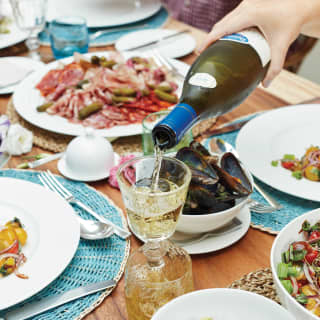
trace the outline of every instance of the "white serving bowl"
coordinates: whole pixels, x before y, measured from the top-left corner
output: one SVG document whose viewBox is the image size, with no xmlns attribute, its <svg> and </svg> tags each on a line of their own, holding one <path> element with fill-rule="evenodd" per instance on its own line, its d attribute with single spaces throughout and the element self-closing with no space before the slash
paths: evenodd
<svg viewBox="0 0 320 320">
<path fill-rule="evenodd" d="M 263 320 L 294 320 L 294 318 L 282 307 L 273 301 L 262 296 L 246 291 L 234 289 L 224 289 L 209 289 L 196 291 L 186 294 L 174 299 L 162 307 L 153 315 L 152 320 L 166 320 L 170 319 L 189 320 L 200 320 L 205 317 L 210 317 L 214 320 L 252 320 L 256 319 Z"/>
<path fill-rule="evenodd" d="M 250 195 L 249 196 L 236 200 L 236 204 L 232 208 L 214 213 L 205 214 L 197 215 L 192 215 L 182 214 L 180 215 L 176 230 L 180 232 L 192 234 L 197 233 L 202 233 L 214 230 L 230 222 L 233 218 L 237 216 L 246 204 Z M 253 180 L 252 176 L 248 170 L 242 165 L 242 168 L 248 177 L 253 186 Z"/>
<path fill-rule="evenodd" d="M 111 143 L 106 139 L 96 134 L 92 128 L 87 128 L 84 135 L 74 138 L 68 145 L 65 154 L 58 164 L 58 168 L 63 175 L 74 180 L 87 181 L 93 181 L 102 179 L 108 177 L 110 169 L 115 165 L 115 155 Z"/>
<path fill-rule="evenodd" d="M 312 224 L 318 222 L 320 219 L 320 209 L 316 209 L 296 218 L 283 228 L 276 238 L 273 244 L 271 252 L 271 265 L 272 273 L 277 293 L 283 306 L 284 306 L 299 320 L 319 320 L 319 317 L 313 314 L 296 301 L 285 289 L 282 285 L 277 275 L 277 266 L 280 261 L 281 263 L 281 254 L 289 248 L 289 244 L 295 241 L 303 240 L 303 235 L 298 233 L 300 232 L 302 223 L 307 220 Z"/>
</svg>

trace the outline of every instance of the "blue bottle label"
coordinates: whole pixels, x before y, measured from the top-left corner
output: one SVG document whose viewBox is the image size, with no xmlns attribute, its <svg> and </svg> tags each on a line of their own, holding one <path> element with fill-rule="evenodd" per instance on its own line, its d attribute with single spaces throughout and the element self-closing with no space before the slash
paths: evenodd
<svg viewBox="0 0 320 320">
<path fill-rule="evenodd" d="M 175 132 L 176 136 L 177 143 L 179 142 L 189 128 L 190 128 L 197 118 L 197 114 L 193 108 L 189 105 L 185 103 L 181 103 L 176 105 L 176 106 L 164 119 L 160 121 L 157 125 L 161 124 L 162 125 L 169 127 Z"/>
</svg>

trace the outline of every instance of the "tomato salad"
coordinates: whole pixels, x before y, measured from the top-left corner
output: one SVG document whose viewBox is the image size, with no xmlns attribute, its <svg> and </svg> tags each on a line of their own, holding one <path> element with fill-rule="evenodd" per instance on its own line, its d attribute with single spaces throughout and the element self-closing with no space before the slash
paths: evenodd
<svg viewBox="0 0 320 320">
<path fill-rule="evenodd" d="M 25 244 L 27 240 L 27 233 L 18 218 L 14 218 L 13 220 L 7 222 L 4 226 L 0 226 L 0 278 L 8 275 L 14 273 L 20 278 L 25 279 L 29 278 L 27 276 L 18 272 L 18 268 L 22 263 L 26 262 L 26 258 L 22 252 L 21 249 Z"/>
<path fill-rule="evenodd" d="M 320 181 L 320 148 L 316 146 L 310 146 L 307 150 L 301 159 L 297 158 L 294 154 L 285 154 L 282 159 L 271 161 L 271 165 L 276 167 L 280 163 L 282 167 L 286 169 L 291 171 L 294 178 L 299 179 L 305 178 L 312 181 Z"/>
<path fill-rule="evenodd" d="M 300 233 L 303 233 L 305 241 L 297 241 L 290 244 L 288 250 L 282 253 L 282 262 L 278 264 L 277 269 L 278 276 L 283 286 L 297 301 L 314 314 L 320 317 L 320 221 L 312 226 L 307 220 L 302 225 Z"/>
</svg>

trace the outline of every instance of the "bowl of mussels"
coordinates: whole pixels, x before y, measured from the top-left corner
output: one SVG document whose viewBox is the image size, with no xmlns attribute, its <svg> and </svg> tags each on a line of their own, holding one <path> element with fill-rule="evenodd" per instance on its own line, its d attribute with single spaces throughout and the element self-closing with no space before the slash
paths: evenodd
<svg viewBox="0 0 320 320">
<path fill-rule="evenodd" d="M 253 190 L 253 179 L 250 173 L 233 152 L 226 152 L 219 155 L 212 154 L 200 143 L 193 141 L 189 147 L 185 147 L 179 150 L 175 157 L 188 165 L 192 173 L 192 178 L 190 184 L 186 201 L 183 211 L 179 219 L 176 230 L 185 233 L 203 233 L 220 227 L 230 222 L 241 210 L 245 206 L 248 199 Z"/>
</svg>

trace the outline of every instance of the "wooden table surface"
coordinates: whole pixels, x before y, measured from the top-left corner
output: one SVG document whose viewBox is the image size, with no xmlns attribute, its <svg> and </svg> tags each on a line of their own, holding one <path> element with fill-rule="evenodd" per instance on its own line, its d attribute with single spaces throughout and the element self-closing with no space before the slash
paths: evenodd
<svg viewBox="0 0 320 320">
<path fill-rule="evenodd" d="M 248 273 L 257 269 L 268 267 L 270 265 L 269 261 L 270 251 L 274 238 L 272 235 L 250 228 L 246 235 L 239 241 L 230 247 L 220 251 L 212 253 L 192 256 L 194 281 L 196 289 L 200 289 L 222 287 L 227 287 L 235 280 Z M 229 120 L 238 116 L 248 114 L 257 110 L 270 109 L 290 104 L 294 104 L 320 96 L 320 86 L 307 80 L 286 71 L 283 71 L 267 90 L 259 87 L 240 107 L 223 117 L 224 120 Z M 114 320 L 127 319 L 124 297 L 124 279 L 122 278 L 118 285 L 111 295 L 105 299 L 103 303 L 85 318 L 87 320 Z M 120 208 L 124 209 L 119 191 L 109 186 L 106 180 L 99 182 L 89 184 L 111 198 Z M 164 27 L 179 30 L 187 26 L 170 18 Z M 189 27 L 199 46 L 205 36 L 205 32 Z M 10 96 L 0 96 L 0 113 L 4 113 Z M 49 164 L 41 167 L 40 166 L 39 170 L 49 169 L 57 174 L 56 161 Z M 22 161 L 18 157 L 13 157 L 6 167 L 15 168 L 17 164 Z M 131 246 L 133 250 L 141 245 L 141 242 L 131 236 Z M 190 63 L 196 58 L 195 53 L 183 58 L 182 61 Z M 41 47 L 41 53 L 47 57 L 51 55 L 49 47 Z M 33 147 L 31 154 L 37 154 L 46 151 L 37 147 Z M 103 50 L 113 48 L 111 47 L 95 48 L 98 50 Z M 94 51 L 95 47 L 90 50 Z"/>
</svg>

